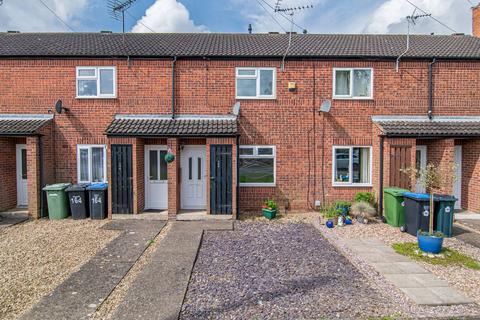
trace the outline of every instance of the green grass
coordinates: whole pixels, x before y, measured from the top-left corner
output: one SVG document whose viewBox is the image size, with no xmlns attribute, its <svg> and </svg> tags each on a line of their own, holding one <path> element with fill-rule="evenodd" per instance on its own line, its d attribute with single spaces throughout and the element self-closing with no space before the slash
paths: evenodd
<svg viewBox="0 0 480 320">
<path fill-rule="evenodd" d="M 421 261 L 432 264 L 437 265 L 447 266 L 454 265 L 461 266 L 470 269 L 476 270 L 480 270 L 480 263 L 476 260 L 455 250 L 447 248 L 443 248 L 441 253 L 445 256 L 443 257 L 430 257 L 422 255 L 417 243 L 397 243 L 392 245 L 393 249 L 398 253 L 409 257 L 415 260 Z"/>
</svg>

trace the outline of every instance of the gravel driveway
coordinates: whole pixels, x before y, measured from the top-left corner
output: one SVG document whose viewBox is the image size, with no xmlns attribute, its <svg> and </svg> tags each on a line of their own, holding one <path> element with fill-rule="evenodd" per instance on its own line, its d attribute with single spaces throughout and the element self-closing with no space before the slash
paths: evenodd
<svg viewBox="0 0 480 320">
<path fill-rule="evenodd" d="M 185 301 L 182 308 L 181 319 L 204 319 L 208 318 L 235 319 L 305 319 L 334 318 L 349 319 L 365 318 L 395 314 L 395 309 L 377 291 L 369 286 L 366 280 L 313 226 L 303 223 L 255 222 L 236 222 L 234 232 L 206 232 L 191 279 Z"/>
</svg>

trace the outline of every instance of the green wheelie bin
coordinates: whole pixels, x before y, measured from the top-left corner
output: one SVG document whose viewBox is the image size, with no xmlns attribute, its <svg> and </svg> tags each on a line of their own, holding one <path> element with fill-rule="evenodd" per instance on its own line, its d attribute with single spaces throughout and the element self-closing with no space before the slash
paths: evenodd
<svg viewBox="0 0 480 320">
<path fill-rule="evenodd" d="M 394 227 L 402 227 L 405 225 L 404 208 L 404 199 L 403 194 L 410 191 L 405 189 L 394 187 L 393 187 L 383 189 L 384 195 L 384 207 L 386 220 L 388 224 Z"/>
<path fill-rule="evenodd" d="M 435 207 L 435 215 L 436 219 L 435 224 L 435 230 L 443 233 L 445 237 L 452 237 L 452 229 L 453 223 L 455 202 L 458 200 L 454 196 L 446 195 L 434 195 Z"/>
<path fill-rule="evenodd" d="M 70 183 L 57 183 L 59 184 L 46 185 L 43 189 L 47 194 L 47 199 L 49 215 L 49 219 L 63 219 L 69 217 L 69 206 L 67 194 L 65 190 L 70 186 Z"/>
</svg>

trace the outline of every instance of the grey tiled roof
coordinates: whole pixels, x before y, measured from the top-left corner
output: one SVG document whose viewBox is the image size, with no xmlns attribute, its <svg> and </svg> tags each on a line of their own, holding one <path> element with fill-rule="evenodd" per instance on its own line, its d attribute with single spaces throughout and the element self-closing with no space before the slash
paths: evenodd
<svg viewBox="0 0 480 320">
<path fill-rule="evenodd" d="M 0 115 L 0 135 L 10 135 L 14 136 L 18 135 L 22 136 L 38 134 L 40 129 L 45 125 L 52 120 L 52 117 L 47 115 L 46 116 L 40 115 L 37 116 L 33 115 Z"/>
<path fill-rule="evenodd" d="M 412 116 L 410 117 L 391 117 L 393 118 L 372 117 L 373 122 L 377 124 L 382 132 L 384 134 L 388 136 L 407 137 L 480 137 L 480 117 L 436 117 L 432 120 L 428 120 L 428 117 L 418 117 Z"/>
<path fill-rule="evenodd" d="M 160 137 L 177 136 L 233 136 L 237 134 L 237 122 L 236 117 L 222 116 L 179 116 L 174 119 L 164 116 L 117 116 L 107 128 L 106 134 L 112 136 L 156 136 Z"/>
<path fill-rule="evenodd" d="M 288 34 L 221 34 L 209 33 L 193 34 L 179 33 L 175 34 L 157 33 L 141 34 L 137 33 L 117 34 L 93 33 L 0 33 L 0 57 L 23 56 L 73 56 L 96 57 L 122 56 L 165 57 L 178 56 L 205 57 L 281 57 L 285 52 L 288 42 Z M 325 58 L 338 57 L 350 58 L 359 57 L 397 58 L 406 48 L 406 35 L 326 34 L 297 34 L 292 36 L 292 45 L 289 52 L 290 57 L 321 57 Z M 411 48 L 404 58 L 423 58 L 480 59 L 480 38 L 458 35 L 412 35 L 411 40 Z"/>
</svg>

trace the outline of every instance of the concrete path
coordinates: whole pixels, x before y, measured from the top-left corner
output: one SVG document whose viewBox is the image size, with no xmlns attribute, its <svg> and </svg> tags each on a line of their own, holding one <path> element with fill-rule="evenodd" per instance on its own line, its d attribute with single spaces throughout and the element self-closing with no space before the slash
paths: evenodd
<svg viewBox="0 0 480 320">
<path fill-rule="evenodd" d="M 233 222 L 229 221 L 194 222 L 183 222 L 175 221 L 173 225 L 154 253 L 151 259 L 132 284 L 114 314 L 113 319 L 178 319 L 187 289 L 191 274 L 201 242 L 204 230 L 233 230 Z"/>
<path fill-rule="evenodd" d="M 0 213 L 0 230 L 14 225 L 24 221 L 28 220 L 29 216 L 28 215 L 28 209 L 13 209 L 13 210 Z"/>
<path fill-rule="evenodd" d="M 37 304 L 24 315 L 21 319 L 88 319 L 95 311 L 100 303 L 105 300 L 142 254 L 149 244 L 149 240 L 155 238 L 164 226 L 166 222 L 158 221 L 124 220 L 110 222 L 103 227 L 106 229 L 123 231 L 120 235 L 99 252 L 76 272 L 71 275 L 48 296 L 43 297 Z"/>
<path fill-rule="evenodd" d="M 473 301 L 454 289 L 446 282 L 437 278 L 437 277 L 407 257 L 396 253 L 393 249 L 377 239 L 356 239 L 349 243 L 350 248 L 358 254 L 358 256 L 371 265 L 382 275 L 389 281 L 401 290 L 407 296 L 417 304 L 422 305 L 450 305 L 472 303 Z"/>
</svg>

